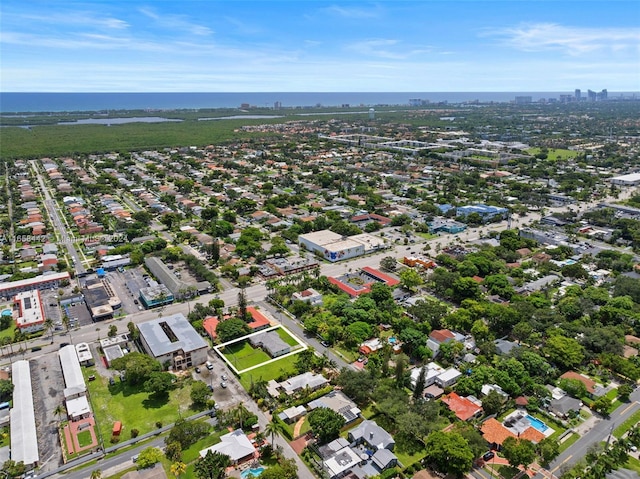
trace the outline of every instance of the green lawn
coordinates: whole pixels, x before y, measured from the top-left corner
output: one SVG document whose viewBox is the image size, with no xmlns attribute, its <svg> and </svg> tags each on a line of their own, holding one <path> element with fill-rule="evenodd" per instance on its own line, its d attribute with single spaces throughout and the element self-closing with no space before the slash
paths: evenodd
<svg viewBox="0 0 640 479">
<path fill-rule="evenodd" d="M 283 341 L 290 346 L 298 346 L 298 341 L 289 334 L 288 335 L 287 331 L 282 328 L 281 328 L 276 329 L 276 330 L 278 334 Z"/>
<path fill-rule="evenodd" d="M 285 357 L 271 363 L 259 367 L 241 375 L 240 382 L 248 392 L 252 382 L 260 380 L 268 381 L 272 379 L 276 379 L 282 376 L 291 376 L 296 374 L 297 372 L 295 368 L 296 355 Z"/>
<path fill-rule="evenodd" d="M 628 418 L 613 431 L 614 436 L 619 439 L 632 427 L 639 423 L 640 423 L 640 410 L 638 410 Z"/>
<path fill-rule="evenodd" d="M 565 149 L 556 149 L 550 148 L 552 149 L 548 149 L 548 158 L 552 160 L 561 160 L 563 161 L 569 158 L 575 158 L 577 155 L 576 151 L 569 150 Z M 540 152 L 540 148 L 531 148 L 526 150 L 529 155 L 534 155 Z"/>
<path fill-rule="evenodd" d="M 82 431 L 77 434 L 78 442 L 81 448 L 83 448 L 91 444 L 92 443 L 92 439 L 91 432 L 88 430 L 84 430 L 86 431 Z"/>
<path fill-rule="evenodd" d="M 559 450 L 561 454 L 563 452 L 574 443 L 580 438 L 580 434 L 572 433 L 565 441 L 559 444 Z"/>
<path fill-rule="evenodd" d="M 629 459 L 628 463 L 623 468 L 628 469 L 634 471 L 640 475 L 640 460 L 637 459 L 629 455 Z"/>
<path fill-rule="evenodd" d="M 507 479 L 511 479 L 517 474 L 521 471 L 517 468 L 505 465 L 498 465 L 493 468 L 498 471 L 502 478 Z"/>
<path fill-rule="evenodd" d="M 253 348 L 251 344 L 247 341 L 241 341 L 231 345 L 225 346 L 222 352 L 229 362 L 238 370 L 243 370 L 250 367 L 255 366 L 270 360 L 270 356 L 265 352 L 258 348 Z"/>
<path fill-rule="evenodd" d="M 414 464 L 422 459 L 426 454 L 426 448 L 413 454 L 409 454 L 405 452 L 401 452 L 397 450 L 394 451 L 394 453 L 398 458 L 400 462 L 404 467 L 408 467 Z"/>
<path fill-rule="evenodd" d="M 90 375 L 96 375 L 96 380 L 87 382 L 91 400 L 91 404 L 99 430 L 106 445 L 109 444 L 114 421 L 121 421 L 123 426 L 122 440 L 129 439 L 131 429 L 138 429 L 139 433 L 143 434 L 156 429 L 156 422 L 160 422 L 165 425 L 175 422 L 191 403 L 189 385 L 172 390 L 167 400 L 160 400 L 151 396 L 140 387 L 132 387 L 118 381 L 113 386 L 109 386 L 108 380 L 97 373 L 95 367 L 83 368 L 85 379 Z"/>
</svg>

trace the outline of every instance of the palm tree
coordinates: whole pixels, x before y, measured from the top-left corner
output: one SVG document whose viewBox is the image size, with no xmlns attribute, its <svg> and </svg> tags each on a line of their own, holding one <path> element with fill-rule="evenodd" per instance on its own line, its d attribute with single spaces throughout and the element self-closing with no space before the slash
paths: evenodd
<svg viewBox="0 0 640 479">
<path fill-rule="evenodd" d="M 176 462 L 171 465 L 170 470 L 171 472 L 176 478 L 186 472 L 186 464 L 182 462 Z"/>
<path fill-rule="evenodd" d="M 68 335 L 69 335 L 69 339 L 70 343 L 72 343 L 72 339 L 70 325 L 70 321 L 69 317 L 65 314 L 62 319 L 62 322 L 65 327 L 66 330 Z"/>
<path fill-rule="evenodd" d="M 242 427 L 244 420 L 250 413 L 248 409 L 246 407 L 243 402 L 240 402 L 236 408 L 235 410 L 235 414 L 234 415 L 238 418 L 240 425 L 240 429 L 242 429 Z"/>
<path fill-rule="evenodd" d="M 47 330 L 51 332 L 51 344 L 53 344 L 53 340 L 54 324 L 52 319 L 50 318 L 46 318 L 44 322 L 44 326 L 45 330 Z"/>
<path fill-rule="evenodd" d="M 91 472 L 90 479 L 101 479 L 102 477 L 102 472 L 100 469 L 96 469 Z"/>
<path fill-rule="evenodd" d="M 60 404 L 58 404 L 58 406 L 54 409 L 54 413 L 58 418 L 58 422 L 60 417 L 60 416 L 66 412 L 65 408 Z"/>
<path fill-rule="evenodd" d="M 264 433 L 271 436 L 271 445 L 274 446 L 275 444 L 275 436 L 284 433 L 285 427 L 281 422 L 277 421 L 271 421 L 265 428 Z"/>
</svg>

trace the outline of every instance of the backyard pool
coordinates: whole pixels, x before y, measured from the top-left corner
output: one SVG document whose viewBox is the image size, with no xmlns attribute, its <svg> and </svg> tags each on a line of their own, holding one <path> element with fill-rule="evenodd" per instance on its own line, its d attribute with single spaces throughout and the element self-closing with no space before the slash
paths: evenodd
<svg viewBox="0 0 640 479">
<path fill-rule="evenodd" d="M 261 467 L 247 469 L 240 474 L 243 479 L 247 479 L 251 475 L 255 478 L 259 477 L 265 469 L 264 467 L 260 466 Z"/>
<path fill-rule="evenodd" d="M 538 419 L 527 414 L 525 417 L 530 422 L 531 426 L 532 427 L 542 433 L 544 433 L 549 427 L 542 421 Z"/>
<path fill-rule="evenodd" d="M 393 344 L 392 345 L 396 343 L 396 341 L 397 341 L 395 337 L 389 337 L 388 340 L 389 344 Z"/>
</svg>

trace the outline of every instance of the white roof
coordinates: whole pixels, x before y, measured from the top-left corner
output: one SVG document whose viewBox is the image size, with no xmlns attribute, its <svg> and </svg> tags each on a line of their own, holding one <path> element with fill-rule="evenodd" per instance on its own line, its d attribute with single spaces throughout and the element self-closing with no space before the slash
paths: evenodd
<svg viewBox="0 0 640 479">
<path fill-rule="evenodd" d="M 22 462 L 28 466 L 37 463 L 39 459 L 37 436 L 35 421 L 29 361 L 23 360 L 19 360 L 12 363 L 12 380 L 14 385 L 13 398 L 13 407 L 10 412 L 11 442 L 11 459 L 16 462 Z"/>
<path fill-rule="evenodd" d="M 50 281 L 59 281 L 65 279 L 69 279 L 70 277 L 68 272 L 56 272 L 58 273 L 45 274 L 37 276 L 33 278 L 24 279 L 16 281 L 5 283 L 0 283 L 0 292 L 16 288 L 16 289 L 28 286 L 33 286 L 35 289 L 39 283 Z"/>
<path fill-rule="evenodd" d="M 86 389 L 86 387 L 75 346 L 71 345 L 67 345 L 60 349 L 59 354 L 65 385 L 65 396 L 67 390 L 72 391 L 75 393 Z"/>
<path fill-rule="evenodd" d="M 614 177 L 609 180 L 611 181 L 625 181 L 629 182 L 640 181 L 640 173 L 630 173 L 632 174 L 628 174 Z"/>
<path fill-rule="evenodd" d="M 305 240 L 315 244 L 321 246 L 341 240 L 343 236 L 328 230 L 319 231 L 301 235 L 299 235 L 299 239 Z"/>
<path fill-rule="evenodd" d="M 87 397 L 85 396 L 81 396 L 76 398 L 66 401 L 66 407 L 68 414 L 71 418 L 76 418 L 91 412 Z"/>
<path fill-rule="evenodd" d="M 79 343 L 74 347 L 76 347 L 76 351 L 80 362 L 89 361 L 93 359 L 89 346 L 87 343 Z"/>
<path fill-rule="evenodd" d="M 315 388 L 328 383 L 329 381 L 321 375 L 315 374 L 311 372 L 307 372 L 293 377 L 279 384 L 288 394 L 292 394 L 298 390 L 303 389 L 308 386 L 311 390 Z"/>
<path fill-rule="evenodd" d="M 358 454 L 349 447 L 346 447 L 336 452 L 331 458 L 325 460 L 324 465 L 329 472 L 330 477 L 332 478 L 356 466 L 362 460 Z"/>
<path fill-rule="evenodd" d="M 438 374 L 438 379 L 439 379 L 444 382 L 460 377 L 462 374 L 461 372 L 454 368 L 450 368 L 439 375 Z"/>
<path fill-rule="evenodd" d="M 210 447 L 200 451 L 200 456 L 204 458 L 209 450 L 229 456 L 232 461 L 237 461 L 251 454 L 255 454 L 255 449 L 253 445 L 241 429 L 238 429 L 221 437 L 221 442 Z"/>
</svg>

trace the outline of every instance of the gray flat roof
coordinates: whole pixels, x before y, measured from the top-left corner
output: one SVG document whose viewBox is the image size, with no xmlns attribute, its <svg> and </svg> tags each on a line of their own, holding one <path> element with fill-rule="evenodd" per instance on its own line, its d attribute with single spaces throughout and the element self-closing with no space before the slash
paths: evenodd
<svg viewBox="0 0 640 479">
<path fill-rule="evenodd" d="M 140 333 L 151 350 L 155 357 L 159 357 L 180 350 L 187 352 L 209 347 L 205 341 L 196 331 L 181 313 L 178 313 L 173 315 L 156 319 L 139 324 L 138 326 Z M 174 338 L 170 338 L 167 331 L 173 334 Z"/>
<path fill-rule="evenodd" d="M 19 360 L 12 363 L 12 380 L 14 385 L 13 398 L 13 407 L 10 412 L 11 442 L 11 459 L 16 462 L 22 462 L 28 466 L 37 463 L 39 459 L 37 436 L 34 411 L 30 370 L 30 366 L 28 360 Z"/>
</svg>

